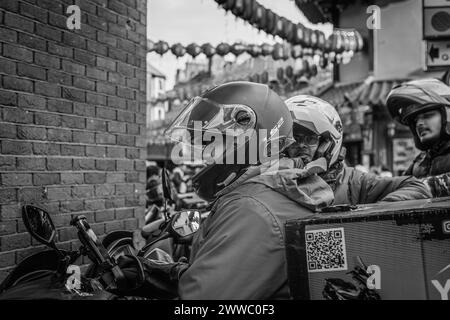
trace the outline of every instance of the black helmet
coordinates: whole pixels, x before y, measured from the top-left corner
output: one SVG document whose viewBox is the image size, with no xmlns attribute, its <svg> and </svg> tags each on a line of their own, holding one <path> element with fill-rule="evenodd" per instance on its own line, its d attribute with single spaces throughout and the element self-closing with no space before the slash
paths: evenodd
<svg viewBox="0 0 450 320">
<path fill-rule="evenodd" d="M 421 143 L 416 133 L 414 120 L 416 115 L 432 110 L 438 109 L 441 113 L 442 122 L 441 133 L 441 137 L 446 137 L 450 138 L 450 113 L 450 87 L 438 79 L 433 79 L 425 79 L 410 81 L 397 86 L 392 89 L 388 96 L 386 104 L 390 114 L 395 120 L 410 127 L 414 137 L 416 147 L 425 151 L 427 147 Z"/>
<path fill-rule="evenodd" d="M 276 156 L 294 141 L 292 134 L 292 120 L 288 109 L 282 99 L 266 85 L 249 82 L 230 82 L 213 88 L 192 99 L 165 132 L 174 140 L 184 143 L 176 146 L 172 152 L 172 161 L 182 161 L 178 157 L 183 150 L 189 155 L 190 160 L 198 161 L 200 157 L 208 165 L 193 177 L 193 184 L 200 196 L 207 200 L 212 200 L 215 194 L 238 177 L 246 167 L 264 162 Z"/>
</svg>

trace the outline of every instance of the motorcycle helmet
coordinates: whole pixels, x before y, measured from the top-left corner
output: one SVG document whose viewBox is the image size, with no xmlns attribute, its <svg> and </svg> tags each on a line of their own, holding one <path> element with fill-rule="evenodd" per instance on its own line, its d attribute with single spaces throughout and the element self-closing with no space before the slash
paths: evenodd
<svg viewBox="0 0 450 320">
<path fill-rule="evenodd" d="M 409 126 L 414 137 L 416 147 L 423 151 L 428 148 L 421 143 L 415 128 L 415 119 L 418 114 L 437 109 L 441 114 L 442 123 L 441 130 L 441 137 L 445 137 L 450 138 L 450 124 L 448 120 L 450 119 L 450 87 L 438 79 L 430 79 L 413 80 L 394 87 L 388 95 L 386 104 L 391 117 L 400 123 Z"/>
<path fill-rule="evenodd" d="M 286 100 L 285 102 L 289 109 L 293 120 L 293 128 L 294 134 L 298 131 L 306 131 L 319 136 L 322 141 L 325 139 L 331 142 L 325 154 L 323 155 L 329 159 L 329 166 L 333 165 L 338 159 L 341 150 L 343 138 L 343 131 L 341 119 L 333 106 L 329 103 L 319 98 L 308 95 L 297 95 Z"/>
<path fill-rule="evenodd" d="M 220 85 L 213 88 L 192 99 L 166 131 L 167 136 L 178 142 L 172 151 L 172 161 L 178 161 L 177 157 L 181 154 L 187 154 L 191 161 L 203 160 L 207 165 L 191 179 L 198 195 L 208 201 L 213 200 L 216 193 L 240 176 L 248 166 L 263 163 L 276 157 L 289 145 L 294 142 L 292 134 L 292 120 L 285 104 L 281 98 L 266 85 L 249 82 L 238 81 Z"/>
</svg>

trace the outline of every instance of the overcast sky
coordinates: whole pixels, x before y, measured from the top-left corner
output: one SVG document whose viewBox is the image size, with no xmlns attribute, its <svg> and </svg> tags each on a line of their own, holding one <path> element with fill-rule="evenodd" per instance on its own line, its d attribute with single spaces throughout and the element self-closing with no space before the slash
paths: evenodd
<svg viewBox="0 0 450 320">
<path fill-rule="evenodd" d="M 281 42 L 281 38 L 266 35 L 263 31 L 259 32 L 241 19 L 234 16 L 231 12 L 227 13 L 213 0 L 148 0 L 147 8 L 148 12 L 147 31 L 148 38 L 156 42 L 160 40 L 166 41 L 171 45 L 178 42 L 184 45 L 194 42 L 200 45 L 209 42 L 215 46 L 222 42 L 233 43 L 239 41 L 260 44 L 266 42 L 270 43 Z M 260 4 L 295 23 L 300 22 L 313 29 L 320 29 L 326 32 L 330 30 L 330 25 L 312 25 L 297 8 L 293 0 L 257 0 Z M 186 61 L 193 60 L 188 54 L 178 60 L 170 51 L 161 57 L 155 53 L 148 54 L 147 61 L 153 65 L 167 76 L 167 89 L 173 88 L 176 69 L 183 68 Z M 201 60 L 205 58 L 202 54 L 195 59 Z"/>
</svg>

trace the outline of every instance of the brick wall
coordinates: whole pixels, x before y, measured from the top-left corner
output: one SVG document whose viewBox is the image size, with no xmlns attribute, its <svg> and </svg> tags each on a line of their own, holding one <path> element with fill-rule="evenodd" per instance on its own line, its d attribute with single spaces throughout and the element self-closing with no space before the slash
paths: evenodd
<svg viewBox="0 0 450 320">
<path fill-rule="evenodd" d="M 145 55 L 146 31 L 146 0 L 84 0 L 80 1 L 48 0 L 0 0 L 0 282 L 14 266 L 30 253 L 44 249 L 27 232 L 21 220 L 21 208 L 23 204 L 33 203 L 49 210 L 58 229 L 58 244 L 60 248 L 77 249 L 79 245 L 75 231 L 68 223 L 74 214 L 85 214 L 96 233 L 101 235 L 116 229 L 135 230 L 143 221 L 145 202 L 145 161 L 146 151 L 144 147 L 146 70 Z M 69 30 L 66 26 L 66 7 L 72 4 L 80 5 L 82 19 L 81 30 Z"/>
</svg>

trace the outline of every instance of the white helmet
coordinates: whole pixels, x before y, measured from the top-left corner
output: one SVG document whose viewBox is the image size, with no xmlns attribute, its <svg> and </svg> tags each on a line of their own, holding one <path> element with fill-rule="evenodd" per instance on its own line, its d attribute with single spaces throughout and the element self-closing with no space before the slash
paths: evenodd
<svg viewBox="0 0 450 320">
<path fill-rule="evenodd" d="M 308 95 L 297 95 L 286 100 L 285 102 L 289 109 L 294 123 L 293 131 L 295 136 L 296 126 L 306 129 L 324 138 L 329 139 L 332 143 L 328 151 L 329 155 L 329 167 L 336 162 L 339 156 L 342 147 L 343 133 L 342 122 L 335 108 L 329 103 L 319 98 Z"/>
</svg>

